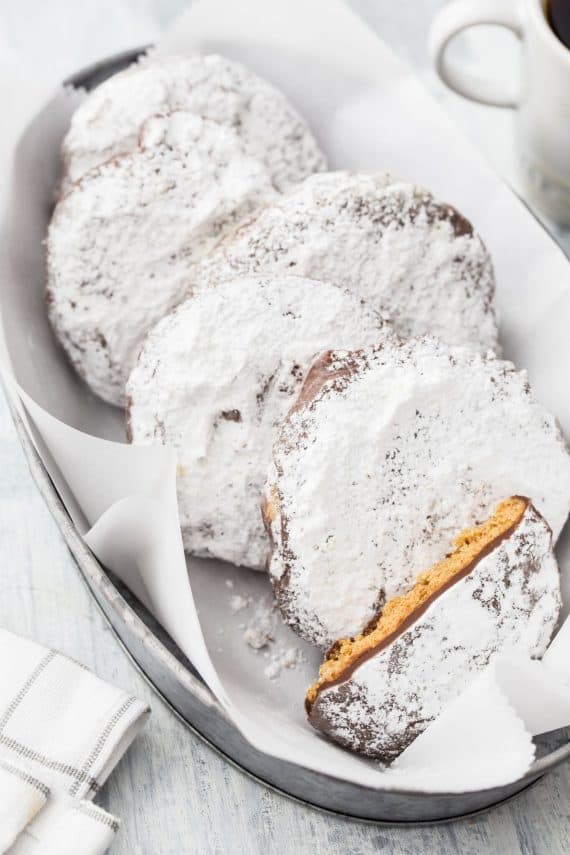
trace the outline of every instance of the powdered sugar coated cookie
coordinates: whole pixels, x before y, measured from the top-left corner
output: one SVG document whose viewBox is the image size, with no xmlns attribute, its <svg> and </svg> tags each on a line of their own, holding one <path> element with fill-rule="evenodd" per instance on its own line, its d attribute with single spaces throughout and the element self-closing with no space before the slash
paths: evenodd
<svg viewBox="0 0 570 855">
<path fill-rule="evenodd" d="M 150 333 L 128 383 L 130 436 L 136 444 L 158 442 L 173 445 L 179 453 L 178 488 L 179 511 L 185 548 L 194 554 L 226 560 L 258 569 L 265 567 L 269 547 L 260 512 L 261 495 L 275 433 L 301 386 L 313 356 L 332 340 L 348 346 L 355 342 L 375 342 L 387 336 L 381 318 L 354 297 L 329 284 L 284 276 L 271 280 L 250 279 L 228 283 L 190 299 L 155 326 Z"/>
<path fill-rule="evenodd" d="M 145 58 L 104 82 L 93 91 L 73 115 L 70 128 L 63 144 L 63 154 L 67 183 L 75 181 L 89 169 L 116 155 L 132 151 L 136 146 L 142 124 L 152 115 L 182 109 L 232 128 L 240 136 L 245 152 L 264 163 L 276 188 L 283 191 L 312 172 L 325 168 L 325 159 L 306 123 L 281 92 L 241 64 L 217 55 L 204 56 Z"/>
<path fill-rule="evenodd" d="M 498 350 L 497 329 L 494 307 L 494 277 L 490 256 L 469 222 L 449 205 L 439 202 L 426 189 L 392 179 L 389 175 L 339 172 L 311 176 L 301 185 L 260 213 L 257 218 L 226 238 L 198 270 L 194 290 L 199 291 L 236 276 L 292 274 L 328 281 L 348 289 L 391 317 L 395 332 L 404 338 L 430 333 L 448 343 L 469 346 L 482 352 Z"/>
<path fill-rule="evenodd" d="M 132 153 L 115 158 L 89 173 L 66 194 L 56 207 L 48 234 L 48 305 L 50 319 L 75 368 L 97 395 L 118 406 L 124 402 L 124 386 L 143 337 L 149 327 L 183 298 L 192 279 L 191 269 L 225 233 L 276 193 L 264 165 L 245 154 L 239 137 L 230 129 L 182 111 L 150 120 L 142 134 L 143 146 Z"/>
<path fill-rule="evenodd" d="M 274 463 L 267 488 L 265 513 L 274 545 L 270 570 L 279 605 L 287 622 L 305 639 L 323 645 L 362 631 L 386 600 L 407 590 L 419 573 L 441 558 L 458 532 L 487 518 L 497 503 L 508 495 L 527 495 L 558 537 L 570 509 L 570 456 L 554 419 L 534 398 L 524 372 L 516 372 L 512 364 L 426 338 L 400 343 L 392 341 L 354 353 L 332 352 L 322 357 L 309 373 L 298 403 L 283 426 L 274 448 Z"/>
</svg>

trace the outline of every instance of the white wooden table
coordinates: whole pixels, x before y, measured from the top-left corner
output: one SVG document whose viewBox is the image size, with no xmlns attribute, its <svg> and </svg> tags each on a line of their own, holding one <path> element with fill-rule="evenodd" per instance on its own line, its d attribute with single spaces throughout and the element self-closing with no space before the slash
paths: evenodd
<svg viewBox="0 0 570 855">
<path fill-rule="evenodd" d="M 89 596 L 30 477 L 4 402 L 0 402 L 0 625 L 63 651 L 84 663 L 102 677 L 151 702 L 153 713 L 149 726 L 128 753 L 101 794 L 101 804 L 123 819 L 123 827 L 112 850 L 115 855 L 284 855 L 366 855 L 370 853 L 485 853 L 545 855 L 570 852 L 570 764 L 566 764 L 509 804 L 472 819 L 437 827 L 415 828 L 376 827 L 329 816 L 290 801 L 261 786 L 227 764 L 180 724 L 155 696 L 124 655 Z M 2 0 L 0 7 L 0 50 L 4 43 L 32 60 L 40 55 L 62 65 L 62 74 L 116 49 L 136 44 L 128 20 L 118 24 L 117 7 L 135 8 L 145 19 L 136 32 L 139 38 L 170 17 L 184 0 L 81 0 Z M 352 0 L 352 5 L 370 21 L 402 57 L 410 61 L 502 172 L 513 178 L 510 115 L 469 105 L 445 92 L 427 69 L 425 37 L 430 18 L 440 0 Z M 558 233 L 558 238 L 570 251 L 570 235 Z M 70 39 L 69 26 L 73 26 L 76 38 Z M 60 21 L 68 21 L 67 33 Z"/>
</svg>

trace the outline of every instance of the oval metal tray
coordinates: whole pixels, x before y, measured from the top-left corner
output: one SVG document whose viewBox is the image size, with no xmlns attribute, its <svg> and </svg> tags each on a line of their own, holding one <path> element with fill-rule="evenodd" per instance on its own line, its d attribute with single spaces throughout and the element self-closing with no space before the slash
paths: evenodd
<svg viewBox="0 0 570 855">
<path fill-rule="evenodd" d="M 381 823 L 413 823 L 440 822 L 465 816 L 502 802 L 525 789 L 545 773 L 570 756 L 570 730 L 566 729 L 540 738 L 537 745 L 537 758 L 525 777 L 506 786 L 480 791 L 457 794 L 432 794 L 421 792 L 378 791 L 355 785 L 284 762 L 258 752 L 240 734 L 184 655 L 136 598 L 96 560 L 75 529 L 63 504 L 16 411 L 12 409 L 14 422 L 33 477 L 69 548 L 90 591 L 122 645 L 148 682 L 184 723 L 201 738 L 233 764 L 260 781 L 286 795 L 318 808 L 363 820 Z M 129 65 L 145 48 L 139 48 L 104 60 L 73 75 L 65 84 L 89 90 L 114 73 Z"/>
</svg>

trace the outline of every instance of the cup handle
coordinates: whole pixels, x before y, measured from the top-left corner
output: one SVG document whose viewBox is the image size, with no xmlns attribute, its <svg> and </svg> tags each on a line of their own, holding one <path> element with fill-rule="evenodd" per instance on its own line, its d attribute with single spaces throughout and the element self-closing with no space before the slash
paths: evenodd
<svg viewBox="0 0 570 855">
<path fill-rule="evenodd" d="M 446 49 L 451 40 L 459 33 L 473 26 L 488 24 L 502 26 L 512 30 L 520 40 L 523 36 L 523 13 L 521 0 L 455 0 L 440 10 L 434 19 L 429 33 L 429 51 L 437 73 L 446 85 L 460 95 L 480 103 L 503 107 L 516 107 L 521 97 L 517 87 L 513 87 L 504 83 L 499 85 L 491 79 L 478 76 L 446 61 Z"/>
</svg>

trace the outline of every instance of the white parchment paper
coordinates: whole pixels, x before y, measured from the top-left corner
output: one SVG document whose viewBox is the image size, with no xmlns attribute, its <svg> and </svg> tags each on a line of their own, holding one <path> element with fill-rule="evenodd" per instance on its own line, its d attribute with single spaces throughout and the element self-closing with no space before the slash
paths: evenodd
<svg viewBox="0 0 570 855">
<path fill-rule="evenodd" d="M 4 372 L 8 393 L 26 415 L 34 441 L 75 523 L 98 558 L 122 578 L 153 613 L 188 656 L 248 740 L 262 752 L 371 787 L 463 791 L 509 783 L 525 773 L 535 753 L 530 735 L 570 724 L 570 677 L 564 664 L 569 643 L 567 627 L 552 647 L 550 663 L 532 663 L 510 656 L 488 671 L 387 771 L 320 738 L 305 722 L 302 697 L 316 674 L 320 656 L 278 621 L 274 623 L 272 649 L 297 652 L 297 668 L 283 669 L 278 679 L 267 678 L 268 651 L 250 649 L 242 636 L 259 600 L 270 601 L 269 581 L 262 575 L 218 563 L 184 558 L 178 524 L 175 489 L 176 454 L 168 448 L 133 448 L 124 444 L 123 414 L 93 397 L 69 367 L 55 343 L 46 318 L 43 296 L 45 276 L 42 246 L 58 176 L 58 150 L 79 94 L 59 91 L 37 115 L 20 140 L 14 161 L 13 188 L 3 240 L 0 295 L 6 355 Z M 219 52 L 242 61 L 282 88 L 309 120 L 334 168 L 382 169 L 430 187 L 440 197 L 458 206 L 476 225 L 492 253 L 496 267 L 502 340 L 506 356 L 527 369 L 539 398 L 556 414 L 570 436 L 570 400 L 565 371 L 570 362 L 570 268 L 565 258 L 525 208 L 472 149 L 415 80 L 365 25 L 337 0 L 198 0 L 157 47 L 158 52 Z M 568 536 L 560 542 L 559 555 L 566 589 L 570 578 Z M 548 715 L 541 714 L 540 691 L 549 695 Z M 232 613 L 232 598 L 238 595 L 246 605 Z"/>
</svg>

